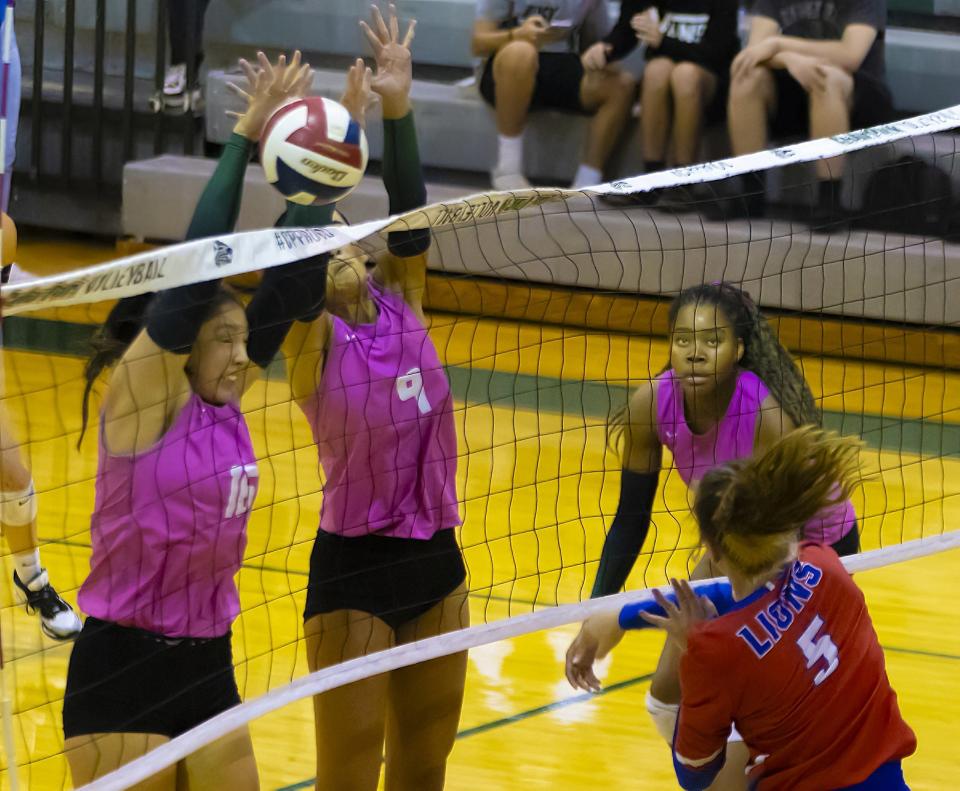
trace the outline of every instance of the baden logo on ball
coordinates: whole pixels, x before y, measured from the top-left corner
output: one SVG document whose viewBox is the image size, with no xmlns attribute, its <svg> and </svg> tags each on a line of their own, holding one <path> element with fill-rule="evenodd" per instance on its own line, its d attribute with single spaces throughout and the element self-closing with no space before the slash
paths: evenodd
<svg viewBox="0 0 960 791">
<path fill-rule="evenodd" d="M 303 205 L 332 203 L 340 200 L 356 188 L 363 176 L 368 160 L 368 143 L 362 128 L 339 103 L 322 97 L 308 97 L 290 103 L 277 110 L 265 126 L 261 139 L 261 160 L 267 180 L 289 201 Z"/>
</svg>

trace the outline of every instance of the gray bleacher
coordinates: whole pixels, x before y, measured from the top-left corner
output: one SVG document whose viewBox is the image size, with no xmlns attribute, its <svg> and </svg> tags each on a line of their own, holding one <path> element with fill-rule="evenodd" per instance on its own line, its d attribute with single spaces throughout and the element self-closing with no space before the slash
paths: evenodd
<svg viewBox="0 0 960 791">
<path fill-rule="evenodd" d="M 431 77 L 431 68 L 446 67 L 441 79 L 418 79 L 413 88 L 424 164 L 431 169 L 478 174 L 463 185 L 462 192 L 474 192 L 495 158 L 495 130 L 491 113 L 472 86 L 463 84 L 474 62 L 468 47 L 475 0 L 404 0 L 401 11 L 418 18 L 415 59 Z M 224 112 L 237 102 L 225 85 L 238 77 L 230 70 L 237 57 L 260 47 L 270 50 L 300 46 L 310 53 L 343 57 L 366 51 L 357 26 L 357 0 L 213 0 L 208 15 L 205 45 L 208 57 L 206 135 L 211 142 L 224 142 L 232 126 Z M 960 101 L 953 75 L 960 73 L 960 36 L 891 28 L 887 48 L 890 77 L 898 110 L 929 111 Z M 549 183 L 564 183 L 572 177 L 587 127 L 587 118 L 556 112 L 534 113 L 526 147 L 526 170 L 534 179 Z M 144 182 L 165 169 L 175 169 L 164 180 L 175 174 L 184 183 L 179 191 L 187 202 L 202 188 L 202 168 L 166 157 L 129 166 L 124 185 L 129 194 L 138 194 Z M 132 235 L 158 239 L 160 219 L 146 208 L 124 207 L 124 229 Z M 640 171 L 642 159 L 634 130 L 611 164 L 611 175 L 631 175 Z M 318 69 L 315 85 L 317 93 L 335 98 L 340 93 L 343 79 L 341 68 Z M 705 156 L 725 156 L 723 129 L 709 136 Z M 380 127 L 374 117 L 368 127 L 373 159 L 380 157 Z M 152 17 L 154 0 L 142 0 L 141 18 L 145 25 Z M 372 216 L 373 204 L 358 206 L 360 217 Z M 616 3 L 611 4 L 611 21 L 616 13 Z"/>
<path fill-rule="evenodd" d="M 404 0 L 402 10 L 419 18 L 415 50 L 419 78 L 413 88 L 423 160 L 431 175 L 428 191 L 431 201 L 448 201 L 483 188 L 495 151 L 495 132 L 491 113 L 464 78 L 470 76 L 469 33 L 473 18 L 473 0 Z M 236 100 L 225 85 L 238 76 L 229 69 L 236 57 L 260 46 L 269 50 L 299 46 L 309 53 L 322 53 L 326 67 L 318 70 L 314 87 L 319 94 L 336 97 L 342 88 L 343 69 L 334 67 L 329 58 L 364 52 L 356 25 L 356 0 L 213 0 L 208 19 L 206 45 L 208 55 L 206 137 L 220 143 L 228 137 L 231 126 L 224 113 Z M 130 163 L 124 170 L 123 229 L 138 238 L 169 240 L 182 239 L 191 211 L 213 167 L 211 160 L 171 156 Z M 960 38 L 933 32 L 890 30 L 888 34 L 888 66 L 898 110 L 928 112 L 960 101 L 952 76 L 960 72 Z M 564 182 L 573 176 L 588 121 L 582 117 L 551 112 L 534 114 L 529 131 L 526 168 L 533 177 L 552 183 Z M 905 244 L 899 254 L 857 257 L 859 269 L 831 249 L 842 241 L 821 236 L 808 236 L 803 263 L 834 259 L 841 284 L 856 270 L 859 279 L 875 271 L 880 286 L 892 275 L 909 271 L 922 273 L 925 250 L 923 243 Z M 264 227 L 273 223 L 281 208 L 279 198 L 263 181 L 258 167 L 248 174 L 240 228 Z M 385 215 L 386 207 L 380 179 L 369 176 L 344 205 L 351 222 Z M 468 238 L 448 233 L 438 235 L 430 264 L 438 268 L 471 271 L 451 251 L 471 249 Z M 643 282 L 625 274 L 620 256 L 609 266 L 598 260 L 578 273 L 608 271 L 613 279 L 602 287 L 631 292 L 643 289 Z M 612 169 L 623 176 L 640 172 L 640 148 L 631 141 L 616 157 Z M 543 273 L 542 282 L 589 286 L 574 272 L 562 278 L 557 274 L 573 260 L 565 254 Z M 679 271 L 692 278 L 709 275 L 709 261 L 686 255 Z M 798 286 L 783 280 L 784 295 L 763 293 L 764 305 L 797 307 L 785 294 Z M 773 224 L 745 225 L 741 231 L 751 238 L 779 236 Z M 380 124 L 375 114 L 368 123 L 372 157 L 380 157 Z M 708 137 L 712 145 L 705 153 L 713 157 L 724 155 L 722 130 Z M 859 234 L 843 241 L 846 251 L 856 239 L 868 251 L 880 236 Z M 904 305 L 905 320 L 932 320 L 914 305 Z M 659 229 L 683 221 L 664 218 L 662 223 L 650 218 L 639 225 Z M 826 282 L 806 283 L 816 267 L 803 276 L 805 290 L 823 288 Z M 851 311 L 871 316 L 871 308 L 866 300 Z M 951 247 L 945 261 L 952 268 L 960 257 Z M 715 231 L 720 235 L 739 232 L 735 224 Z M 523 279 L 538 280 L 536 271 L 523 271 Z M 873 301 L 889 298 L 882 286 Z M 490 266 L 492 259 L 482 254 L 476 260 Z M 510 276 L 508 269 L 496 266 L 498 276 Z M 630 223 L 628 238 L 638 226 Z M 836 292 L 849 296 L 847 287 Z"/>
</svg>

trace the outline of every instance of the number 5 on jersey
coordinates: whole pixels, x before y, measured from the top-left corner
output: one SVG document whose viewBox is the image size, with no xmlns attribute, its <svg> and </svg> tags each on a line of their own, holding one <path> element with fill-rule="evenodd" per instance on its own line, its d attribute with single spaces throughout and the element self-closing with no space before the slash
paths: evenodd
<svg viewBox="0 0 960 791">
<path fill-rule="evenodd" d="M 815 615 L 808 627 L 797 640 L 797 644 L 802 650 L 807 661 L 807 669 L 812 669 L 816 663 L 822 659 L 826 662 L 826 667 L 821 668 L 814 678 L 814 686 L 819 685 L 836 670 L 839 665 L 839 650 L 828 633 L 817 636 L 824 624 L 823 620 L 819 615 Z"/>
</svg>

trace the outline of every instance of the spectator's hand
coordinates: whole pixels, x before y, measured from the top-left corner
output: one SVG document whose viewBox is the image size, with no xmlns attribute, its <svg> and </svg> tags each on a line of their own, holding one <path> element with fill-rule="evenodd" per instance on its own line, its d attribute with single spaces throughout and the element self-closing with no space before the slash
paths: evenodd
<svg viewBox="0 0 960 791">
<path fill-rule="evenodd" d="M 599 71 L 605 69 L 608 63 L 608 57 L 613 48 L 612 45 L 601 41 L 595 43 L 586 50 L 581 56 L 581 60 L 583 67 L 586 71 Z"/>
<path fill-rule="evenodd" d="M 779 52 L 779 40 L 777 36 L 772 36 L 742 50 L 735 58 L 731 66 L 731 77 L 735 79 L 771 59 Z"/>
<path fill-rule="evenodd" d="M 371 88 L 372 72 L 370 68 L 365 66 L 364 60 L 358 58 L 348 70 L 346 88 L 339 102 L 348 110 L 351 116 L 361 127 L 365 127 L 366 111 L 373 102 L 374 98 Z"/>
<path fill-rule="evenodd" d="M 274 67 L 263 52 L 257 52 L 258 66 L 254 66 L 244 59 L 240 59 L 239 64 L 246 78 L 246 89 L 228 82 L 228 89 L 245 100 L 247 106 L 244 112 L 227 111 L 227 115 L 238 119 L 233 131 L 253 142 L 258 141 L 264 126 L 275 111 L 288 102 L 305 96 L 312 84 L 313 72 L 308 64 L 301 64 L 301 52 L 296 50 L 288 65 L 285 55 L 280 55 Z"/>
<path fill-rule="evenodd" d="M 533 15 L 526 18 L 521 25 L 513 29 L 513 39 L 526 41 L 532 44 L 539 50 L 544 43 L 549 33 L 549 25 L 544 17 L 540 15 Z"/>
<path fill-rule="evenodd" d="M 371 12 L 373 28 L 361 20 L 360 25 L 371 44 L 376 64 L 376 71 L 371 84 L 372 89 L 382 100 L 384 118 L 401 118 L 409 112 L 409 94 L 412 82 L 412 63 L 410 45 L 414 37 L 416 20 L 411 21 L 401 42 L 396 6 L 391 3 L 388 8 L 388 21 L 385 21 L 378 7 L 374 5 Z"/>
<path fill-rule="evenodd" d="M 827 73 L 824 61 L 797 53 L 781 53 L 781 59 L 787 71 L 804 89 L 808 94 L 817 91 L 823 90 L 826 85 Z"/>
<path fill-rule="evenodd" d="M 645 43 L 649 46 L 655 49 L 659 47 L 663 39 L 663 33 L 660 29 L 660 24 L 659 15 L 655 12 L 655 8 L 651 8 L 641 13 L 635 14 L 631 20 L 631 27 L 636 34 L 637 39 Z"/>
</svg>

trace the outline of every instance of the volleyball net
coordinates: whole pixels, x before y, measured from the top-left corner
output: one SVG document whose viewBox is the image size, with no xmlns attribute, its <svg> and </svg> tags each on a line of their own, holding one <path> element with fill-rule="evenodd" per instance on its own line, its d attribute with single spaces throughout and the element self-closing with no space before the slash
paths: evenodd
<svg viewBox="0 0 960 791">
<path fill-rule="evenodd" d="M 161 247 L 100 265 L 3 287 L 5 404 L 37 485 L 43 558 L 58 589 L 72 602 L 87 573 L 97 460 L 97 417 L 105 378 L 95 385 L 86 440 L 79 445 L 84 363 L 92 337 L 118 299 L 223 277 L 242 293 L 256 287 L 258 270 L 355 245 L 373 260 L 384 252 L 389 231 L 428 227 L 432 234 L 425 302 L 429 334 L 450 383 L 457 436 L 457 494 L 472 627 L 351 660 L 308 675 L 302 621 L 307 575 L 325 484 L 314 439 L 286 379 L 294 360 L 283 352 L 241 402 L 259 462 L 259 487 L 238 582 L 242 609 L 232 636 L 237 679 L 244 702 L 90 786 L 125 789 L 238 727 L 320 692 L 392 669 L 470 648 L 489 659 L 491 645 L 576 621 L 644 595 L 673 576 L 686 576 L 697 556 L 697 534 L 684 485 L 666 456 L 649 535 L 627 584 L 628 594 L 588 601 L 604 538 L 617 506 L 621 460 L 608 432 L 634 387 L 657 376 L 669 364 L 668 303 L 686 286 L 725 280 L 749 293 L 798 360 L 828 427 L 864 438 L 865 481 L 854 500 L 864 553 L 850 560 L 852 570 L 863 570 L 958 546 L 952 528 L 960 508 L 960 247 L 956 245 L 960 106 L 892 124 L 718 162 L 627 179 L 581 192 L 553 189 L 481 194 L 364 224 L 310 229 L 263 229 Z M 15 695 L 11 725 L 19 774 L 29 787 L 69 787 L 60 717 L 70 645 L 55 645 L 9 600 L 2 610 L 3 650 Z M 842 221 L 821 218 L 812 163 L 825 158 L 842 173 Z M 742 204 L 763 189 L 771 205 L 764 219 L 742 217 Z M 290 733 L 254 727 L 254 745 L 284 745 Z M 311 725 L 302 707 L 295 717 L 313 745 Z M 557 654 L 545 652 L 542 666 L 562 672 Z M 274 786 L 299 778 L 276 775 Z"/>
</svg>

